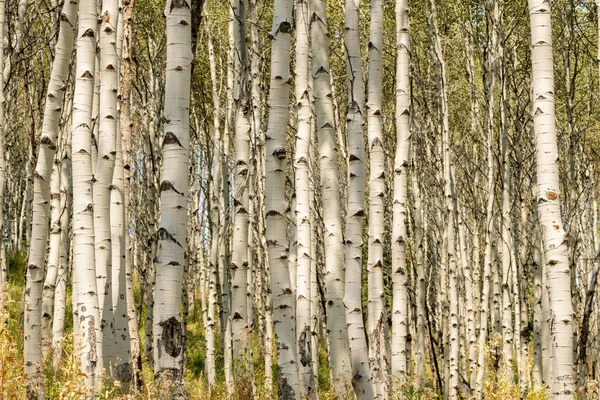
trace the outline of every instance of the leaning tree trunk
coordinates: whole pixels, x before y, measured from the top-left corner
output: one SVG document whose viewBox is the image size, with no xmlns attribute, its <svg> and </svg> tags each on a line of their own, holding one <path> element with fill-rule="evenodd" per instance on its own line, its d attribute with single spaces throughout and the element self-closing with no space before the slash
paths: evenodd
<svg viewBox="0 0 600 400">
<path fill-rule="evenodd" d="M 571 300 L 571 290 L 567 238 L 562 224 L 559 173 L 559 162 L 556 132 L 553 69 L 552 40 L 552 30 L 550 4 L 547 0 L 528 0 L 531 27 L 533 108 L 532 112 L 536 145 L 537 177 L 537 193 L 539 222 L 542 228 L 544 260 L 546 264 L 546 279 L 550 304 L 550 322 L 553 351 L 551 394 L 553 399 L 572 399 L 574 395 L 573 368 L 573 312 Z"/>
<path fill-rule="evenodd" d="M 296 206 L 297 250 L 296 328 L 300 386 L 302 392 L 298 394 L 302 398 L 315 398 L 316 390 L 312 372 L 311 337 L 311 300 L 310 296 L 311 286 L 310 274 L 312 257 L 311 229 L 310 218 L 311 206 L 309 190 L 310 186 L 309 151 L 310 145 L 312 112 L 310 107 L 309 82 L 310 65 L 309 20 L 308 0 L 298 0 L 296 8 L 296 47 L 295 92 L 297 107 L 297 122 L 296 149 L 294 157 Z"/>
<path fill-rule="evenodd" d="M 153 327 L 154 357 L 154 371 L 156 378 L 164 383 L 161 387 L 165 394 L 171 391 L 179 392 L 183 390 L 183 334 L 180 311 L 184 265 L 186 261 L 186 223 L 188 203 L 188 179 L 187 174 L 189 161 L 189 129 L 190 75 L 192 59 L 191 43 L 190 8 L 186 1 L 174 0 L 167 0 L 165 10 L 167 29 L 167 53 L 165 99 L 163 117 L 165 122 L 162 148 L 163 160 L 160 188 L 161 212 L 160 227 L 157 233 L 158 251 L 155 259 L 156 275 Z"/>
<path fill-rule="evenodd" d="M 335 123 L 330 76 L 329 53 L 327 30 L 326 4 L 324 0 L 311 0 L 312 17 L 310 31 L 313 54 L 312 65 L 312 74 L 314 81 L 314 92 L 316 116 L 316 129 L 318 138 L 320 173 L 323 212 L 327 303 L 326 309 L 331 377 L 333 378 L 335 394 L 342 398 L 352 391 L 351 381 L 352 375 L 344 302 L 345 283 L 344 264 L 344 246 L 342 232 L 341 203 L 337 161 Z"/>
<path fill-rule="evenodd" d="M 73 42 L 75 26 L 77 19 L 77 2 L 68 2 L 63 5 L 59 39 L 56 46 L 56 57 L 52 68 L 44 114 L 37 165 L 34 174 L 34 188 L 32 233 L 29 251 L 25 293 L 24 356 L 28 398 L 45 398 L 42 362 L 42 294 L 44 283 L 44 266 L 46 254 L 50 200 L 50 180 L 59 139 L 59 125 L 61 119 L 64 95 L 67 85 Z M 53 278 L 47 291 L 49 297 L 53 297 L 56 278 L 56 266 L 48 268 Z M 46 317 L 46 329 L 49 325 L 49 321 Z M 47 310 L 51 310 L 52 306 L 51 301 Z M 4 35 L 0 35 L 2 41 Z"/>
<path fill-rule="evenodd" d="M 408 311 L 407 264 L 406 258 L 408 191 L 408 175 L 410 134 L 410 54 L 409 9 L 407 0 L 396 0 L 396 44 L 398 52 L 396 66 L 396 152 L 394 166 L 394 191 L 392 233 L 392 268 L 393 290 L 392 323 L 391 354 L 391 368 L 393 384 L 403 384 L 408 376 L 407 345 Z"/>
<path fill-rule="evenodd" d="M 275 0 L 272 30 L 271 69 L 271 77 L 269 99 L 269 113 L 265 147 L 266 163 L 266 185 L 265 196 L 266 236 L 268 252 L 268 263 L 271 275 L 273 298 L 273 317 L 276 322 L 275 326 L 278 372 L 278 394 L 281 399 L 293 399 L 300 398 L 300 390 L 296 351 L 296 340 L 294 314 L 294 304 L 288 267 L 288 251 L 286 241 L 286 214 L 288 206 L 285 196 L 286 169 L 287 159 L 285 148 L 286 129 L 289 117 L 288 113 L 290 72 L 290 44 L 292 28 L 292 16 L 293 2 L 289 0 Z"/>
<path fill-rule="evenodd" d="M 363 73 L 360 43 L 359 16 L 360 0 L 347 0 L 345 14 L 345 35 L 344 40 L 347 56 L 348 95 L 346 121 L 348 144 L 348 185 L 346 259 L 345 283 L 346 289 L 344 300 L 351 358 L 354 389 L 359 399 L 370 399 L 374 397 L 363 316 L 362 297 L 362 279 L 363 221 L 365 213 L 365 150 L 363 138 L 364 113 L 365 109 Z"/>
<path fill-rule="evenodd" d="M 73 205 L 73 266 L 76 279 L 76 309 L 79 329 L 76 344 L 81 347 L 80 354 L 81 370 L 86 376 L 86 387 L 89 395 L 93 395 L 103 365 L 100 317 L 95 267 L 93 203 L 92 190 L 93 186 L 92 163 L 92 109 L 94 94 L 94 82 L 96 62 L 96 34 L 98 10 L 96 0 L 82 0 L 79 7 L 79 23 L 77 45 L 77 62 L 73 107 L 72 165 Z"/>
</svg>

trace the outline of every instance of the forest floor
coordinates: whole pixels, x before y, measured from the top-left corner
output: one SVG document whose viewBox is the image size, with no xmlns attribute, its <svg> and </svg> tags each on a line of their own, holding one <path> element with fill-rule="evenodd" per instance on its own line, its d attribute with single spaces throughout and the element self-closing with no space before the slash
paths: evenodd
<svg viewBox="0 0 600 400">
<path fill-rule="evenodd" d="M 23 294 L 25 271 L 27 260 L 23 253 L 10 257 L 9 270 L 9 280 L 0 311 L 0 400 L 19 400 L 25 398 L 25 377 L 23 363 Z M 258 337 L 254 341 L 254 382 L 237 383 L 232 396 L 228 397 L 225 383 L 222 359 L 217 359 L 217 383 L 212 391 L 208 388 L 204 374 L 204 357 L 205 341 L 202 320 L 201 307 L 199 303 L 191 306 L 187 328 L 185 381 L 189 400 L 227 400 L 276 399 L 276 392 L 271 396 L 266 395 L 264 385 L 265 380 L 264 367 L 258 348 Z M 44 364 L 46 399 L 82 399 L 85 393 L 84 376 L 78 369 L 78 361 L 73 351 L 72 318 L 66 317 L 62 364 L 57 370 L 53 368 L 51 360 L 47 360 Z M 134 399 L 154 399 L 158 397 L 151 368 L 145 362 L 139 377 L 144 385 L 132 394 L 126 394 L 119 383 L 105 384 L 102 390 L 97 393 L 96 400 L 111 399 L 127 400 Z M 519 387 L 508 378 L 495 374 L 486 377 L 485 400 L 507 400 L 520 398 Z M 325 346 L 321 344 L 319 348 L 319 400 L 336 400 L 331 390 L 328 369 L 328 358 Z M 422 400 L 437 399 L 441 398 L 434 389 L 410 387 L 397 394 L 389 397 L 393 399 Z M 550 397 L 543 391 L 529 392 L 525 400 L 546 400 Z M 71 293 L 69 288 L 66 307 L 66 316 L 72 314 Z M 144 333 L 143 314 L 140 318 L 140 332 Z M 142 333 L 140 348 L 144 348 Z M 273 360 L 274 366 L 273 377 L 275 373 L 275 356 Z M 136 300 L 140 292 L 136 289 Z"/>
</svg>

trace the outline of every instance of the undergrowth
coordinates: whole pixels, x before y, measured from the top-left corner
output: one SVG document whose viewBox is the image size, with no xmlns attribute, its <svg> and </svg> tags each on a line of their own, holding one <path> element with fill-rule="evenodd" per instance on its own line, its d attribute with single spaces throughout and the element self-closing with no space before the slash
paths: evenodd
<svg viewBox="0 0 600 400">
<path fill-rule="evenodd" d="M 237 383 L 228 397 L 224 375 L 222 358 L 217 360 L 217 382 L 212 389 L 208 387 L 204 373 L 205 355 L 205 338 L 200 304 L 195 304 L 187 326 L 185 385 L 189 400 L 268 400 L 277 398 L 276 355 L 273 348 L 273 394 L 268 396 L 265 389 L 266 375 L 264 369 L 264 361 L 261 357 L 263 345 L 254 330 L 252 337 L 253 363 L 247 368 L 252 368 L 254 380 L 247 379 Z M 13 400 L 25 398 L 25 377 L 23 363 L 23 293 L 26 259 L 21 253 L 11 257 L 9 267 L 9 283 L 0 289 L 0 399 Z M 78 369 L 78 361 L 73 343 L 72 324 L 67 317 L 63 345 L 63 358 L 58 369 L 53 369 L 50 359 L 44 362 L 46 398 L 64 400 L 85 398 L 84 376 Z M 484 400 L 505 400 L 525 398 L 525 400 L 550 400 L 548 393 L 543 388 L 531 389 L 522 397 L 514 368 L 498 368 L 501 355 L 499 337 L 491 338 L 485 349 L 486 374 L 484 378 Z M 143 399 L 152 400 L 160 398 L 152 369 L 145 362 L 140 375 L 143 387 L 127 389 L 118 382 L 107 384 L 96 394 L 96 400 L 126 400 Z M 417 387 L 413 385 L 400 386 L 389 395 L 390 400 L 426 400 L 443 399 L 434 385 L 433 372 L 428 370 L 427 387 Z M 337 400 L 330 385 L 329 363 L 326 345 L 321 342 L 318 349 L 319 363 L 318 375 L 319 383 L 319 399 L 324 400 Z M 70 290 L 67 299 L 67 316 L 71 313 Z M 145 319 L 141 318 L 140 332 L 143 332 Z M 463 393 L 463 400 L 474 399 Z M 215 331 L 219 343 L 220 330 Z"/>
</svg>

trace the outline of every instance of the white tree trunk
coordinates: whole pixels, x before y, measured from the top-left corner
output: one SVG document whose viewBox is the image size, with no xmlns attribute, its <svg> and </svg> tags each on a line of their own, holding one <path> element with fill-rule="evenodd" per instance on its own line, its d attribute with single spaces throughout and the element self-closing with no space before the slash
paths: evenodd
<svg viewBox="0 0 600 400">
<path fill-rule="evenodd" d="M 311 281 L 312 241 L 310 218 L 310 185 L 309 154 L 311 134 L 311 122 L 312 114 L 310 104 L 309 80 L 310 68 L 309 15 L 308 0 L 299 0 L 296 5 L 296 40 L 295 93 L 297 108 L 297 123 L 296 148 L 294 157 L 296 202 L 295 223 L 297 230 L 296 324 L 297 346 L 297 355 L 301 393 L 297 394 L 302 398 L 315 398 L 317 388 L 313 382 L 311 344 Z"/>
<path fill-rule="evenodd" d="M 234 216 L 233 239 L 231 258 L 231 320 L 234 369 L 234 374 L 237 380 L 244 382 L 244 376 L 249 376 L 249 369 L 251 358 L 251 349 L 248 323 L 247 284 L 248 257 L 249 207 L 249 172 L 250 142 L 250 118 L 252 114 L 249 82 L 249 70 L 246 25 L 246 0 L 235 0 L 233 8 L 234 18 L 234 41 L 238 62 L 235 70 L 236 90 L 234 94 L 234 99 L 236 115 L 235 122 L 235 159 L 234 182 Z"/>
<path fill-rule="evenodd" d="M 293 22 L 292 17 L 293 2 L 289 0 L 275 0 L 274 5 L 272 30 L 271 71 L 268 126 L 265 139 L 266 173 L 265 207 L 266 223 L 266 235 L 268 254 L 268 263 L 271 275 L 273 298 L 273 314 L 276 339 L 278 372 L 278 394 L 280 399 L 299 399 L 301 394 L 296 355 L 296 333 L 294 317 L 294 302 L 290 281 L 286 232 L 286 210 L 288 206 L 285 197 L 285 179 L 287 159 L 285 147 L 285 135 L 289 117 L 288 106 L 289 102 L 290 62 L 290 42 Z"/>
<path fill-rule="evenodd" d="M 310 32 L 313 55 L 312 64 L 312 74 L 314 81 L 314 92 L 316 116 L 316 128 L 318 139 L 321 188 L 323 210 L 324 234 L 327 304 L 326 310 L 330 364 L 330 369 L 336 395 L 342 398 L 352 391 L 351 381 L 352 377 L 348 336 L 343 300 L 345 291 L 344 248 L 342 228 L 340 190 L 337 163 L 335 122 L 330 77 L 329 52 L 327 33 L 327 20 L 325 0 L 312 0 L 310 4 L 312 14 Z"/>
<path fill-rule="evenodd" d="M 61 240 L 61 230 L 60 222 L 62 213 L 67 212 L 61 206 L 61 194 L 60 190 L 61 184 L 61 173 L 60 169 L 61 163 L 58 153 L 54 160 L 50 180 L 50 228 L 49 247 L 47 263 L 47 270 L 45 278 L 42 296 L 42 353 L 44 358 L 48 355 L 52 339 L 51 334 L 51 327 L 55 292 L 58 275 L 58 269 Z M 65 131 L 61 132 L 64 136 Z"/>
<path fill-rule="evenodd" d="M 392 233 L 392 267 L 393 291 L 392 320 L 391 355 L 391 371 L 394 384 L 405 384 L 409 375 L 409 369 L 407 348 L 408 318 L 408 306 L 407 267 L 406 254 L 408 207 L 408 175 L 410 138 L 411 134 L 410 129 L 410 54 L 409 9 L 407 0 L 396 0 L 396 45 L 398 53 L 396 63 L 396 151 L 394 165 L 394 191 Z"/>
<path fill-rule="evenodd" d="M 71 125 L 69 122 L 64 129 L 63 141 L 64 139 L 60 170 L 60 194 L 61 198 L 60 205 L 61 212 L 60 221 L 60 247 L 55 294 L 52 329 L 53 367 L 58 370 L 61 360 L 65 321 L 67 293 L 67 284 L 69 267 L 70 246 L 71 242 L 70 237 L 70 218 L 72 210 L 72 194 L 70 178 L 71 174 Z M 75 288 L 73 284 L 72 294 L 75 298 Z M 76 326 L 74 320 L 74 333 Z"/>
<path fill-rule="evenodd" d="M 369 174 L 368 257 L 368 320 L 369 342 L 369 357 L 376 398 L 383 399 L 386 395 L 387 356 L 386 351 L 386 320 L 384 292 L 384 261 L 383 257 L 384 249 L 384 212 L 385 172 L 386 160 L 384 150 L 383 130 L 382 77 L 383 68 L 382 64 L 384 7 L 383 0 L 371 0 L 371 17 L 369 47 L 369 58 L 367 100 L 368 148 L 370 165 Z"/>
<path fill-rule="evenodd" d="M 153 319 L 154 371 L 157 378 L 166 382 L 172 382 L 176 387 L 163 386 L 164 393 L 178 393 L 184 389 L 181 385 L 183 381 L 183 334 L 180 311 L 184 265 L 186 261 L 186 223 L 188 203 L 188 176 L 181 171 L 188 171 L 189 141 L 190 72 L 193 57 L 191 49 L 190 5 L 180 0 L 167 0 L 165 10 L 167 29 L 167 53 L 165 99 L 163 117 L 165 121 L 162 147 L 163 159 L 160 188 L 161 212 L 160 227 L 157 233 L 158 239 L 158 251 L 155 260 L 156 276 L 154 314 Z"/>
<path fill-rule="evenodd" d="M 552 43 L 552 30 L 550 6 L 548 0 L 528 0 L 531 28 L 532 58 L 533 120 L 536 143 L 538 216 L 542 230 L 546 269 L 546 279 L 550 304 L 550 321 L 553 356 L 551 394 L 553 399 L 572 399 L 574 395 L 573 368 L 573 311 L 571 301 L 571 290 L 567 240 L 562 222 L 559 177 L 559 167 L 554 108 L 554 89 Z"/>
<path fill-rule="evenodd" d="M 209 263 L 208 305 L 206 331 L 206 357 L 205 372 L 207 376 L 209 387 L 213 387 L 216 381 L 215 337 L 217 304 L 218 267 L 220 243 L 224 239 L 222 233 L 224 228 L 221 222 L 223 212 L 222 173 L 222 163 L 221 150 L 223 143 L 221 138 L 220 117 L 220 98 L 218 92 L 216 66 L 212 37 L 208 20 L 209 16 L 205 14 L 205 28 L 207 37 L 208 53 L 211 81 L 211 89 L 214 112 L 213 118 L 214 140 L 215 145 L 212 153 L 213 157 L 212 162 L 214 170 L 212 175 L 213 179 L 211 203 L 211 243 Z"/>
<path fill-rule="evenodd" d="M 363 230 L 363 221 L 365 213 L 365 150 L 363 138 L 363 130 L 365 106 L 363 74 L 360 40 L 359 14 L 360 0 L 347 0 L 345 12 L 345 31 L 344 42 L 347 54 L 347 61 L 348 99 L 347 104 L 346 123 L 348 150 L 348 198 L 346 227 L 347 231 L 346 244 L 346 261 L 345 282 L 346 290 L 344 300 L 352 366 L 353 384 L 358 399 L 370 399 L 374 398 L 365 328 L 363 318 L 362 298 Z M 310 120 L 308 126 L 310 138 Z"/>
<path fill-rule="evenodd" d="M 63 101 L 67 83 L 74 35 L 74 29 L 77 19 L 76 12 L 77 1 L 72 4 L 64 4 L 62 12 L 64 16 L 61 23 L 59 38 L 56 47 L 56 57 L 53 64 L 44 112 L 38 159 L 34 176 L 34 188 L 32 233 L 29 251 L 25 295 L 25 345 L 24 352 L 28 398 L 45 398 L 44 390 L 42 360 L 42 294 L 44 283 L 44 266 L 45 262 L 51 199 L 50 181 L 59 138 L 59 125 L 62 113 Z M 49 286 L 47 293 L 52 299 L 56 277 L 56 264 L 49 266 Z M 46 333 L 49 326 L 49 318 L 45 318 L 45 329 Z M 51 313 L 52 305 L 51 301 L 46 309 Z"/>
<path fill-rule="evenodd" d="M 126 216 L 124 186 L 123 154 L 121 144 L 121 133 L 117 130 L 116 143 L 115 166 L 110 195 L 112 262 L 112 293 L 111 291 L 112 318 L 114 322 L 114 332 L 116 344 L 114 351 L 113 367 L 113 377 L 122 383 L 124 389 L 126 392 L 133 375 L 133 368 L 128 316 L 128 309 L 126 288 L 127 284 L 126 275 Z"/>
<path fill-rule="evenodd" d="M 102 338 L 95 266 L 94 240 L 92 153 L 92 109 L 94 93 L 94 83 L 96 60 L 97 0 L 81 0 L 79 8 L 79 24 L 77 40 L 77 63 L 73 108 L 72 165 L 73 205 L 73 266 L 76 279 L 76 310 L 79 328 L 76 345 L 81 347 L 80 355 L 81 371 L 86 374 L 86 385 L 88 395 L 92 395 L 96 386 L 100 383 L 99 378 L 103 364 L 102 359 Z"/>
<path fill-rule="evenodd" d="M 116 137 L 119 126 L 118 119 L 119 57 L 117 53 L 117 27 L 119 23 L 119 6 L 117 0 L 103 0 L 102 5 L 101 23 L 99 32 L 100 40 L 100 83 L 98 125 L 98 158 L 96 164 L 95 179 L 93 191 L 94 207 L 94 226 L 95 248 L 96 276 L 98 289 L 103 349 L 103 366 L 109 380 L 112 379 L 115 362 L 115 339 L 112 297 L 112 271 L 111 208 L 110 201 L 116 153 Z"/>
</svg>

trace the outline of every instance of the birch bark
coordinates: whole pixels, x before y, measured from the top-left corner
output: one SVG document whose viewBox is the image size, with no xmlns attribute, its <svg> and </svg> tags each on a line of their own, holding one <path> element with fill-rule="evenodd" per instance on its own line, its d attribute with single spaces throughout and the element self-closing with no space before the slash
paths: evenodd
<svg viewBox="0 0 600 400">
<path fill-rule="evenodd" d="M 547 285 L 550 304 L 550 325 L 553 348 L 553 356 L 551 394 L 553 399 L 570 399 L 574 397 L 573 367 L 573 311 L 571 301 L 570 271 L 568 261 L 568 250 L 566 234 L 562 225 L 558 154 L 555 120 L 551 10 L 548 0 L 528 0 L 531 29 L 532 59 L 532 79 L 533 101 L 532 113 L 536 143 L 538 215 L 543 237 L 543 251 L 545 256 Z"/>
<path fill-rule="evenodd" d="M 249 83 L 249 70 L 246 25 L 246 0 L 236 0 L 233 7 L 234 17 L 234 24 L 235 56 L 238 61 L 235 71 L 236 87 L 234 94 L 234 100 L 236 112 L 235 125 L 234 215 L 233 244 L 231 262 L 231 318 L 234 372 L 236 379 L 243 383 L 243 377 L 248 375 L 251 358 L 248 327 L 248 311 L 247 296 L 248 292 L 247 277 L 248 264 L 249 200 L 249 165 L 251 117 L 252 113 Z"/>
<path fill-rule="evenodd" d="M 269 110 L 268 125 L 265 139 L 266 175 L 265 201 L 266 233 L 269 266 L 273 291 L 273 313 L 277 352 L 278 384 L 278 394 L 281 399 L 299 399 L 301 391 L 297 363 L 296 330 L 294 318 L 294 299 L 292 295 L 288 265 L 288 255 L 286 233 L 286 212 L 288 205 L 285 196 L 285 178 L 287 159 L 285 147 L 285 137 L 289 116 L 288 112 L 290 73 L 290 43 L 293 23 L 292 18 L 293 2 L 289 0 L 275 0 L 273 12 L 271 59 L 271 74 L 269 98 Z"/>
<path fill-rule="evenodd" d="M 310 105 L 309 90 L 310 58 L 309 25 L 309 18 L 308 0 L 299 0 L 296 5 L 296 46 L 295 93 L 297 108 L 297 123 L 296 146 L 294 158 L 296 205 L 297 249 L 296 330 L 299 367 L 299 375 L 302 398 L 315 398 L 316 388 L 312 371 L 311 336 L 311 279 L 312 243 L 310 217 L 310 192 L 309 150 L 311 142 L 311 122 L 312 114 Z"/>
<path fill-rule="evenodd" d="M 100 55 L 99 59 L 100 75 L 100 83 L 98 125 L 98 155 L 93 192 L 94 208 L 94 226 L 96 275 L 99 297 L 103 350 L 103 366 L 110 380 L 112 379 L 115 362 L 115 343 L 114 320 L 112 298 L 112 253 L 111 230 L 111 206 L 110 202 L 115 164 L 116 148 L 116 135 L 119 127 L 118 117 L 119 59 L 117 52 L 117 27 L 119 23 L 119 6 L 117 0 L 103 0 L 100 30 Z"/>
<path fill-rule="evenodd" d="M 153 325 L 154 359 L 154 373 L 158 380 L 167 383 L 160 389 L 171 396 L 185 390 L 183 386 L 183 332 L 180 312 L 184 265 L 186 261 L 186 223 L 188 203 L 188 176 L 181 171 L 188 171 L 189 140 L 190 73 L 192 64 L 190 13 L 189 4 L 184 0 L 167 0 L 165 10 L 167 29 L 167 53 L 165 99 L 163 114 L 165 123 L 162 147 L 163 161 L 160 188 L 161 212 L 160 227 L 157 233 L 158 241 L 158 251 L 155 259 L 156 275 L 155 297 Z"/>
<path fill-rule="evenodd" d="M 330 369 L 336 395 L 343 398 L 352 389 L 351 382 L 352 375 L 345 311 L 343 300 L 345 291 L 344 250 L 342 230 L 340 190 L 337 163 L 335 123 L 330 76 L 329 50 L 327 35 L 327 26 L 326 4 L 324 0 L 312 0 L 310 4 L 312 13 L 310 30 L 313 55 L 312 64 L 312 74 L 314 81 L 314 93 L 316 116 L 316 130 L 318 138 L 320 173 L 323 213 L 327 303 L 326 309 L 330 363 Z"/>
<path fill-rule="evenodd" d="M 383 276 L 384 226 L 385 164 L 384 141 L 383 135 L 382 78 L 383 67 L 382 63 L 384 4 L 383 0 L 371 0 L 371 22 L 370 26 L 368 82 L 366 111 L 367 111 L 369 166 L 370 175 L 369 179 L 368 252 L 368 313 L 369 357 L 375 393 L 375 397 L 380 399 L 386 397 L 386 379 L 387 365 L 386 342 L 386 319 Z"/>
<path fill-rule="evenodd" d="M 98 293 L 95 266 L 94 239 L 92 153 L 92 111 L 96 61 L 97 0 L 82 0 L 79 5 L 79 24 L 77 38 L 77 61 L 73 110 L 72 161 L 73 209 L 73 266 L 76 279 L 76 305 L 79 329 L 78 345 L 82 347 L 80 354 L 81 371 L 86 374 L 86 385 L 88 396 L 92 395 L 96 386 L 100 383 L 99 378 L 103 364 L 102 349 L 102 339 Z"/>
<path fill-rule="evenodd" d="M 407 345 L 408 317 L 408 299 L 406 249 L 407 236 L 408 178 L 410 135 L 410 52 L 409 9 L 407 0 L 396 0 L 396 43 L 397 48 L 396 75 L 396 154 L 394 164 L 394 192 L 392 232 L 392 268 L 393 290 L 391 354 L 391 364 L 392 378 L 395 384 L 404 384 L 409 375 Z"/>
<path fill-rule="evenodd" d="M 42 321 L 47 333 L 51 316 L 52 298 L 56 281 L 56 265 L 49 266 L 49 283 L 46 292 L 47 308 L 43 318 L 42 296 L 44 285 L 44 267 L 48 234 L 48 224 L 51 198 L 50 183 L 59 137 L 59 125 L 62 113 L 64 95 L 66 89 L 76 21 L 77 2 L 63 5 L 59 39 L 56 46 L 56 56 L 52 69 L 45 107 L 37 164 L 34 174 L 34 187 L 32 233 L 29 251 L 25 296 L 25 349 L 25 368 L 27 380 L 27 398 L 45 398 L 44 390 L 42 360 Z M 55 180 L 58 176 L 58 170 L 55 175 Z M 58 186 L 55 181 L 54 190 Z"/>
</svg>

